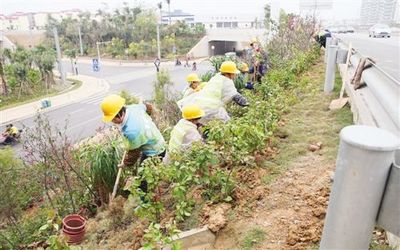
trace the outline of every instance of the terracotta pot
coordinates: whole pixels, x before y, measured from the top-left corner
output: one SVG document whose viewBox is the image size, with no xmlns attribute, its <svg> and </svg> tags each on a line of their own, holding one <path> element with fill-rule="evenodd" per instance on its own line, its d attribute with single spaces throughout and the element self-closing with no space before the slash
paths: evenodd
<svg viewBox="0 0 400 250">
<path fill-rule="evenodd" d="M 66 216 L 63 220 L 63 225 L 62 229 L 64 236 L 65 234 L 67 238 L 67 242 L 71 244 L 77 244 L 81 242 L 83 240 L 85 233 L 86 220 L 81 216 L 76 214 Z"/>
</svg>

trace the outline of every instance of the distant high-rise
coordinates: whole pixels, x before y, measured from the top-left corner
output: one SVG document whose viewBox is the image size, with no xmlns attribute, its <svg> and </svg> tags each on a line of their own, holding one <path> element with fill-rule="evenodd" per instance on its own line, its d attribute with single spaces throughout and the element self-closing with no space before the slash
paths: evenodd
<svg viewBox="0 0 400 250">
<path fill-rule="evenodd" d="M 312 10 L 316 11 L 323 10 L 330 10 L 333 8 L 333 4 L 332 0 L 300 0 L 299 4 L 299 8 L 301 12 L 304 11 L 308 11 Z"/>
<path fill-rule="evenodd" d="M 384 23 L 389 24 L 394 22 L 394 18 L 395 14 L 396 6 L 398 0 L 363 0 L 361 8 L 361 20 L 362 24 L 367 25 L 372 25 L 378 23 Z"/>
</svg>

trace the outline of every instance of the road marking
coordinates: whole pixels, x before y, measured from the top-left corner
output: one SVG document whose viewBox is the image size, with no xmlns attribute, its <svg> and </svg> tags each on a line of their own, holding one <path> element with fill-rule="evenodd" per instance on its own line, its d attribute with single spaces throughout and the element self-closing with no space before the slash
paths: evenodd
<svg viewBox="0 0 400 250">
<path fill-rule="evenodd" d="M 76 113 L 77 113 L 84 110 L 83 108 L 80 108 L 74 111 L 69 112 L 69 115 Z"/>
<path fill-rule="evenodd" d="M 70 127 L 69 126 L 69 130 L 72 130 L 76 128 L 81 127 L 86 124 L 91 122 L 95 120 L 101 120 L 101 117 L 96 117 L 92 118 L 83 122 Z"/>
</svg>

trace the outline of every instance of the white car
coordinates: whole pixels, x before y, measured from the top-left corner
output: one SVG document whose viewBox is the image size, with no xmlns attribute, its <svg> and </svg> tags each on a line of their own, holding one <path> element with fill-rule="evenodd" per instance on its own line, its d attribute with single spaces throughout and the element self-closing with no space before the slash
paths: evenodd
<svg viewBox="0 0 400 250">
<path fill-rule="evenodd" d="M 389 26 L 385 24 L 376 24 L 370 28 L 369 31 L 369 37 L 388 37 L 388 39 L 391 35 L 391 30 Z"/>
</svg>

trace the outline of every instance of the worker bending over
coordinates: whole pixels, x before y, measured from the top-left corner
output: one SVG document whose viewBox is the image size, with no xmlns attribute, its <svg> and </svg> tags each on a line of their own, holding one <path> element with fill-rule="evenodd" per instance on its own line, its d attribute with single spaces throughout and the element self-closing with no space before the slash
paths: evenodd
<svg viewBox="0 0 400 250">
<path fill-rule="evenodd" d="M 234 62 L 230 61 L 226 61 L 221 64 L 219 72 L 221 73 L 214 75 L 201 91 L 184 98 L 178 102 L 178 106 L 182 109 L 184 106 L 191 105 L 196 105 L 205 111 L 205 115 L 200 119 L 200 123 L 205 124 L 212 120 L 221 120 L 225 122 L 229 120 L 230 118 L 225 108 L 225 104 L 231 101 L 233 101 L 241 106 L 248 106 L 248 101 L 236 90 L 233 80 L 239 72 Z"/>
<path fill-rule="evenodd" d="M 108 122 L 112 122 L 120 127 L 123 136 L 127 139 L 129 146 L 126 156 L 123 160 L 124 166 L 134 165 L 139 160 L 141 164 L 146 159 L 150 157 L 159 157 L 161 158 L 165 156 L 165 142 L 162 135 L 152 120 L 150 116 L 152 108 L 149 104 L 133 104 L 125 107 L 125 99 L 115 94 L 105 98 L 101 104 L 101 108 L 103 112 L 103 121 Z M 143 181 L 140 187 L 142 191 L 147 192 L 147 182 Z"/>
</svg>

